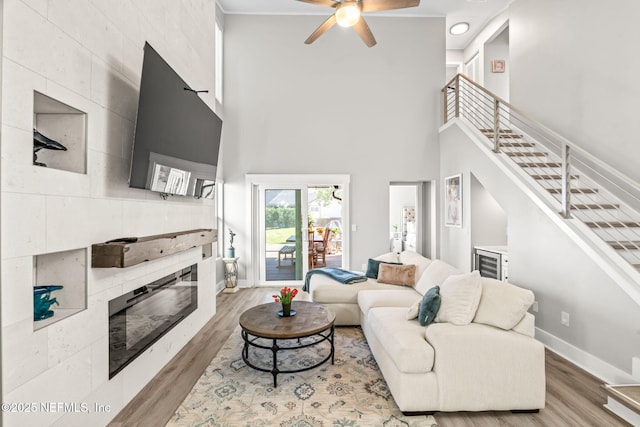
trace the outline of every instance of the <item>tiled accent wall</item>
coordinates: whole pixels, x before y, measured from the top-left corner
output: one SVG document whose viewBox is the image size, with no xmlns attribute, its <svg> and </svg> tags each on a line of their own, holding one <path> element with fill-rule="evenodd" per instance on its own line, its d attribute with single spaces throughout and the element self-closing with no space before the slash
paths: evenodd
<svg viewBox="0 0 640 427">
<path fill-rule="evenodd" d="M 129 188 L 127 183 L 132 146 L 144 41 L 148 41 L 191 86 L 211 90 L 201 97 L 214 107 L 214 34 L 215 2 L 211 0 L 4 0 L 3 5 L 1 188 L 0 216 L 2 244 L 2 403 L 36 404 L 35 412 L 3 412 L 3 425 L 106 425 L 215 313 L 215 256 L 202 261 L 201 247 L 126 269 L 90 269 L 91 244 L 125 236 L 142 236 L 200 228 L 216 228 L 214 201 L 179 197 L 162 200 L 157 193 Z M 195 262 L 199 263 L 199 308 L 112 380 L 108 380 L 108 300 Z M 32 132 L 34 125 L 34 91 L 86 113 L 86 174 L 32 165 Z M 85 249 L 87 309 L 34 332 L 32 288 L 35 284 L 36 257 L 44 254 Z"/>
</svg>

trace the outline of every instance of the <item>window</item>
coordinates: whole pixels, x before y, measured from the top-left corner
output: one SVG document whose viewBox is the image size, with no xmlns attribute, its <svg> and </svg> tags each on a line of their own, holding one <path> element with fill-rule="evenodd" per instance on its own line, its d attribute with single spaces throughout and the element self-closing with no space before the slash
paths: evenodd
<svg viewBox="0 0 640 427">
<path fill-rule="evenodd" d="M 222 104 L 223 96 L 222 92 L 223 84 L 223 32 L 221 27 L 217 21 L 215 27 L 215 97 L 218 103 Z"/>
<path fill-rule="evenodd" d="M 218 233 L 217 248 L 217 257 L 225 257 L 224 244 L 225 240 L 224 225 L 224 181 L 221 179 L 217 179 L 215 186 L 215 196 L 216 204 L 215 208 L 217 220 L 216 219 Z"/>
</svg>

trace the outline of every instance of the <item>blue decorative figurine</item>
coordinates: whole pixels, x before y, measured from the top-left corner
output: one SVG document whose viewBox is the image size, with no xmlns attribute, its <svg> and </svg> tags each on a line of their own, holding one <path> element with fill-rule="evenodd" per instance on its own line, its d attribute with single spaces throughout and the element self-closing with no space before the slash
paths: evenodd
<svg viewBox="0 0 640 427">
<path fill-rule="evenodd" d="M 227 258 L 234 258 L 235 256 L 235 249 L 233 246 L 234 237 L 236 234 L 230 228 L 229 232 L 230 236 L 230 246 L 227 250 Z"/>
<path fill-rule="evenodd" d="M 49 309 L 52 304 L 60 305 L 59 304 L 56 299 L 49 296 L 52 291 L 63 289 L 63 286 L 57 285 L 51 285 L 47 286 L 35 286 L 33 291 L 34 293 L 34 320 L 36 321 L 46 319 L 52 317 L 54 314 L 53 310 Z"/>
</svg>

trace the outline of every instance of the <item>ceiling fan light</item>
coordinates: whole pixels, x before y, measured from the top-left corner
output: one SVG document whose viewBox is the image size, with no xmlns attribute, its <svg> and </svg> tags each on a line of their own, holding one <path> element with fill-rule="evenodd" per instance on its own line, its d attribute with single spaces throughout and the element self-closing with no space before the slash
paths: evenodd
<svg viewBox="0 0 640 427">
<path fill-rule="evenodd" d="M 449 32 L 453 35 L 460 35 L 466 33 L 469 29 L 469 23 L 465 22 L 460 22 L 451 26 Z"/>
<path fill-rule="evenodd" d="M 358 7 L 353 3 L 349 4 L 344 4 L 344 3 L 338 7 L 335 13 L 337 24 L 343 27 L 350 27 L 356 24 L 360 18 L 360 11 Z"/>
</svg>

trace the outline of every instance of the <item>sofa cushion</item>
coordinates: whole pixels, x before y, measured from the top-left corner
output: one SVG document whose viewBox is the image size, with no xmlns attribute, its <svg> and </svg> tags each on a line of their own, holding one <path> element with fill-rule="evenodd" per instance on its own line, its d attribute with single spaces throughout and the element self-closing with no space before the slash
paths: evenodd
<svg viewBox="0 0 640 427">
<path fill-rule="evenodd" d="M 401 263 L 397 262 L 393 262 L 374 259 L 369 258 L 368 260 L 366 273 L 365 274 L 366 277 L 374 279 L 378 279 L 379 273 L 380 264 L 401 265 Z"/>
<path fill-rule="evenodd" d="M 389 286 L 396 289 L 391 290 L 386 289 L 364 290 L 358 293 L 357 300 L 360 310 L 363 314 L 367 315 L 370 309 L 377 307 L 401 307 L 405 309 L 413 304 L 420 295 L 413 290 L 413 288 L 407 287 Z"/>
<path fill-rule="evenodd" d="M 325 304 L 357 304 L 358 300 L 358 292 L 371 289 L 380 290 L 393 290 L 397 291 L 404 289 L 415 293 L 414 288 L 404 287 L 399 287 L 395 285 L 382 284 L 373 279 L 368 279 L 367 281 L 348 285 L 338 282 L 325 275 L 313 275 L 310 280 L 310 293 L 313 301 Z M 408 307 L 411 303 L 404 305 Z"/>
<path fill-rule="evenodd" d="M 481 276 L 477 270 L 469 273 L 454 275 L 449 276 L 442 284 L 440 288 L 441 305 L 436 318 L 436 322 L 442 323 L 446 322 L 458 325 L 468 325 L 473 319 L 477 310 L 482 292 Z"/>
<path fill-rule="evenodd" d="M 435 323 L 424 329 L 426 337 L 437 355 L 433 370 L 438 374 L 440 411 L 470 411 L 501 410 L 533 408 L 545 408 L 545 350 L 542 343 L 527 336 L 486 325 L 473 323 L 465 326 L 459 326 L 448 323 Z"/>
<path fill-rule="evenodd" d="M 433 322 L 439 310 L 441 303 L 441 299 L 439 293 L 440 288 L 436 285 L 428 291 L 425 294 L 420 304 L 418 316 L 419 323 L 423 326 L 426 326 Z"/>
<path fill-rule="evenodd" d="M 432 262 L 432 260 L 421 255 L 416 252 L 410 251 L 404 251 L 399 254 L 398 260 L 403 264 L 409 265 L 411 264 L 416 265 L 416 281 L 420 278 L 424 272 Z"/>
<path fill-rule="evenodd" d="M 433 347 L 426 341 L 424 328 L 417 322 L 406 322 L 406 307 L 377 307 L 370 310 L 367 318 L 370 328 L 384 348 L 384 350 L 393 361 L 399 371 L 403 373 L 426 373 L 432 370 L 435 356 Z"/>
<path fill-rule="evenodd" d="M 511 329 L 521 321 L 527 311 L 534 302 L 534 295 L 532 291 L 518 287 L 509 283 L 487 278 L 482 278 L 482 290 L 480 302 L 476 313 L 473 322 L 486 324 L 507 330 Z"/>
<path fill-rule="evenodd" d="M 378 282 L 395 285 L 408 286 L 414 287 L 416 283 L 416 265 L 399 265 L 380 263 L 379 273 L 377 278 Z"/>
<path fill-rule="evenodd" d="M 535 336 L 535 316 L 528 312 L 524 316 L 511 330 L 520 334 L 528 336 L 534 338 Z"/>
<path fill-rule="evenodd" d="M 436 285 L 441 285 L 447 277 L 453 274 L 460 274 L 461 272 L 454 267 L 443 261 L 439 260 L 432 260 L 419 278 L 415 288 L 419 293 L 423 295 L 431 288 Z"/>
<path fill-rule="evenodd" d="M 411 320 L 416 319 L 418 318 L 420 306 L 422 302 L 422 298 L 417 300 L 409 307 L 409 308 L 407 312 L 407 320 Z"/>
</svg>

